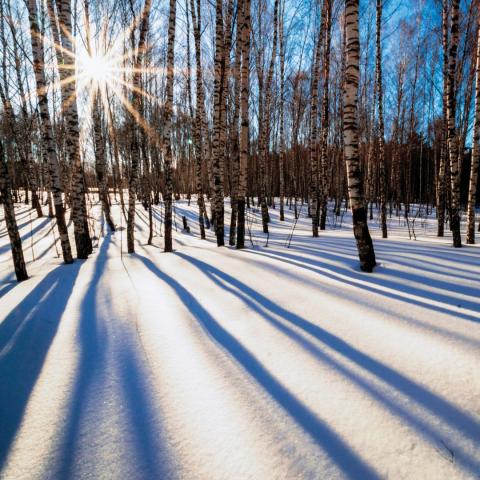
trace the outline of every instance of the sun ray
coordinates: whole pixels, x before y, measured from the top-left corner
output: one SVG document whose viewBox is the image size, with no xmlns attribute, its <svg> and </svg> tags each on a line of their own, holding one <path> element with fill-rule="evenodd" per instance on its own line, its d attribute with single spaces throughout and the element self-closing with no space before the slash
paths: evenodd
<svg viewBox="0 0 480 480">
<path fill-rule="evenodd" d="M 136 122 L 147 134 L 157 145 L 158 142 L 158 135 L 156 131 L 148 124 L 142 116 L 135 108 L 132 104 L 121 92 L 115 85 L 113 88 L 114 92 L 118 98 L 132 116 Z"/>
<path fill-rule="evenodd" d="M 77 77 L 76 75 L 71 75 L 60 81 L 56 82 L 51 82 L 47 83 L 44 87 L 37 89 L 33 89 L 25 93 L 24 98 L 27 102 L 34 98 L 38 95 L 43 95 L 47 93 L 52 89 L 52 86 L 62 86 L 67 85 L 75 81 Z"/>
<path fill-rule="evenodd" d="M 125 86 L 132 91 L 136 92 L 137 93 L 150 100 L 154 101 L 159 104 L 163 103 L 160 99 L 150 94 L 143 89 L 135 86 L 132 83 L 126 82 L 120 79 L 117 79 L 117 82 Z"/>
<path fill-rule="evenodd" d="M 68 109 L 69 106 L 76 100 L 77 96 L 77 92 L 75 90 L 72 94 L 61 103 L 62 107 L 62 112 Z"/>
<path fill-rule="evenodd" d="M 90 20 L 84 16 L 85 27 L 88 38 L 87 45 L 77 37 L 60 21 L 58 27 L 67 40 L 66 45 L 59 44 L 49 35 L 36 34 L 47 48 L 53 49 L 59 56 L 68 57 L 66 65 L 58 56 L 44 65 L 45 70 L 56 72 L 40 92 L 32 90 L 24 95 L 27 100 L 38 94 L 42 94 L 75 83 L 76 87 L 73 93 L 61 101 L 61 110 L 64 111 L 74 101 L 79 101 L 79 106 L 85 113 L 81 126 L 82 139 L 86 139 L 86 130 L 96 97 L 100 107 L 105 113 L 108 128 L 113 129 L 111 106 L 112 99 L 116 99 L 125 111 L 137 123 L 153 142 L 159 144 L 158 133 L 149 124 L 129 99 L 128 92 L 132 92 L 158 105 L 162 105 L 163 101 L 134 83 L 134 76 L 139 75 L 161 76 L 166 74 L 165 67 L 145 66 L 139 68 L 135 66 L 135 59 L 139 54 L 138 48 L 129 47 L 131 34 L 138 28 L 143 16 L 143 9 L 139 14 L 135 15 L 116 38 L 107 38 L 109 19 L 100 22 L 99 34 L 93 42 L 92 33 L 95 28 Z M 144 53 L 151 49 L 150 46 L 144 49 Z"/>
<path fill-rule="evenodd" d="M 75 53 L 64 47 L 55 42 L 54 40 L 45 35 L 39 34 L 41 33 L 36 33 L 32 32 L 32 35 L 36 35 L 39 39 L 47 44 L 47 46 L 52 47 L 56 50 L 71 57 L 75 59 L 76 57 Z"/>
<path fill-rule="evenodd" d="M 98 93 L 96 89 L 92 88 L 91 87 L 88 91 L 88 95 L 86 107 L 87 118 L 91 118 L 92 117 L 95 99 L 95 97 Z M 81 141 L 85 139 L 85 133 L 88 127 L 88 123 L 84 121 L 81 126 L 80 131 L 80 137 Z"/>
</svg>

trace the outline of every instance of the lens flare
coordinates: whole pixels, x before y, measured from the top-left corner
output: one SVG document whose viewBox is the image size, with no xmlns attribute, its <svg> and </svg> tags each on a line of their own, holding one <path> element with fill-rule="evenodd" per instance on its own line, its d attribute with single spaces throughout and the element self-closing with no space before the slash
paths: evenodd
<svg viewBox="0 0 480 480">
<path fill-rule="evenodd" d="M 88 82 L 92 82 L 98 86 L 105 86 L 111 81 L 112 69 L 111 61 L 107 57 L 95 54 L 90 55 L 86 53 L 80 57 L 79 60 L 78 71 L 79 69 L 78 75 Z"/>
</svg>

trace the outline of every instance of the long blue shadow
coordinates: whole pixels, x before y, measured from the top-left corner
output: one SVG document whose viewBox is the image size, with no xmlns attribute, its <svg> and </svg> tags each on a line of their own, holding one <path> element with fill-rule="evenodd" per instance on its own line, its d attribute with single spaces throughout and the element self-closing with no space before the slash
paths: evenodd
<svg viewBox="0 0 480 480">
<path fill-rule="evenodd" d="M 11 446 L 22 420 L 31 393 L 37 381 L 47 354 L 56 333 L 82 263 L 77 261 L 71 265 L 62 265 L 49 272 L 45 277 L 0 324 L 0 472 L 3 467 Z"/>
<path fill-rule="evenodd" d="M 347 478 L 356 479 L 376 479 L 380 478 L 373 468 L 354 452 L 343 439 L 336 434 L 328 425 L 317 417 L 309 408 L 304 405 L 266 370 L 263 366 L 242 344 L 223 328 L 203 306 L 178 282 L 163 272 L 149 259 L 137 254 L 136 257 L 151 271 L 172 288 L 185 305 L 200 323 L 213 340 L 230 354 L 255 381 L 270 395 L 273 400 L 289 414 L 292 418 L 329 456 Z"/>
<path fill-rule="evenodd" d="M 147 380 L 145 360 L 141 362 L 136 353 L 130 349 L 126 349 L 121 358 L 121 377 L 125 401 L 128 406 L 127 411 L 130 418 L 131 432 L 134 439 L 133 446 L 135 450 L 135 470 L 141 478 L 172 478 L 172 463 L 161 441 L 163 434 L 162 430 L 157 430 L 154 425 L 158 426 L 159 422 L 155 421 L 157 409 L 151 397 L 150 386 Z"/>
<path fill-rule="evenodd" d="M 480 281 L 472 274 L 467 279 L 471 281 L 472 286 L 459 285 L 455 283 L 456 273 L 450 273 L 450 277 L 448 281 L 437 279 L 432 279 L 428 286 L 435 287 L 435 291 L 429 290 L 425 290 L 414 285 L 425 285 L 425 276 L 408 271 L 401 272 L 389 269 L 388 272 L 389 278 L 379 278 L 375 276 L 368 276 L 368 281 L 374 284 L 390 287 L 406 293 L 411 293 L 421 297 L 449 304 L 456 304 L 460 303 L 465 307 L 480 311 L 480 303 L 474 301 L 480 294 Z M 315 265 L 328 267 L 328 264 L 322 262 L 317 258 L 329 258 L 337 262 L 340 259 L 338 254 L 333 250 L 332 252 L 304 247 L 297 248 L 302 251 L 307 251 L 316 257 L 315 260 L 284 252 L 276 251 L 274 255 L 283 256 L 305 263 L 308 262 Z M 446 292 L 462 294 L 470 296 L 472 300 L 462 300 L 449 296 Z M 366 281 L 365 275 L 359 273 L 354 270 L 350 270 L 349 276 Z M 347 274 L 349 272 L 344 268 L 339 266 L 335 266 L 336 271 Z M 408 280 L 409 285 L 394 282 L 398 279 Z M 377 253 L 385 250 L 376 246 Z M 400 263 L 395 256 L 394 263 Z M 407 266 L 416 268 L 410 264 L 406 263 Z M 480 313 L 478 319 L 480 322 Z M 323 241 L 322 247 L 325 246 Z"/>
<path fill-rule="evenodd" d="M 480 315 L 474 315 L 463 312 L 461 308 L 454 312 L 440 305 L 431 304 L 431 300 L 442 302 L 450 306 L 459 304 L 475 311 L 479 306 L 476 302 L 454 298 L 449 296 L 444 293 L 427 291 L 411 285 L 408 286 L 385 278 L 379 279 L 372 276 L 366 276 L 353 270 L 338 266 L 332 267 L 332 265 L 318 260 L 305 259 L 305 257 L 288 253 L 278 252 L 273 253 L 249 250 L 248 253 L 266 257 L 304 269 L 351 286 L 409 304 L 418 306 L 444 314 L 452 315 L 476 323 L 480 322 Z M 413 298 L 401 295 L 392 291 L 386 291 L 378 287 L 387 287 L 393 290 L 414 295 L 421 298 Z M 413 277 L 406 275 L 402 278 L 416 280 Z M 326 256 L 333 256 L 338 262 L 338 257 L 322 252 Z M 357 283 L 349 278 L 363 281 Z M 422 281 L 421 277 L 417 277 L 417 281 Z M 323 268 L 320 271 L 317 267 Z"/>
<path fill-rule="evenodd" d="M 29 219 L 21 223 L 17 223 L 17 228 L 20 230 L 31 223 L 32 222 L 39 219 L 40 218 L 43 223 L 44 224 L 45 224 L 44 220 L 49 218 L 48 216 L 40 217 L 38 217 L 35 211 L 31 210 L 26 212 L 26 214 L 22 216 L 16 215 L 16 218 L 17 222 L 22 219 L 27 217 L 28 215 Z M 4 238 L 3 237 L 8 235 L 8 232 L 5 228 L 5 232 L 2 228 L 0 235 L 0 238 Z M 26 232 L 29 233 L 31 232 Z"/>
<path fill-rule="evenodd" d="M 35 235 L 35 234 L 46 226 L 46 224 L 50 222 L 50 220 L 48 217 L 43 219 L 34 227 L 33 227 L 31 231 L 29 230 L 22 235 L 21 238 L 22 242 L 26 242 L 30 237 Z M 0 254 L 4 253 L 10 249 L 10 244 L 9 242 L 1 247 L 0 248 Z M 43 236 L 38 239 L 34 239 L 33 245 L 34 244 L 35 245 L 38 241 L 45 237 Z M 29 248 L 26 244 L 24 248 Z"/>
<path fill-rule="evenodd" d="M 379 388 L 354 373 L 332 357 L 328 355 L 315 344 L 307 339 L 296 331 L 280 321 L 272 315 L 271 302 L 268 300 L 268 307 L 265 306 L 265 297 L 260 295 L 245 284 L 209 265 L 199 261 L 202 265 L 198 265 L 196 260 L 182 253 L 177 254 L 194 265 L 213 282 L 238 298 L 263 318 L 322 362 L 326 363 L 363 390 L 378 402 L 385 406 L 391 412 L 404 420 L 421 435 L 434 444 L 439 445 L 445 442 L 444 438 L 447 433 L 442 433 L 436 425 L 429 424 L 424 418 L 400 403 L 392 400 Z M 455 459 L 464 469 L 472 473 L 480 472 L 480 459 L 471 456 L 456 445 L 455 452 Z M 392 391 L 396 392 L 396 386 L 389 385 Z M 284 315 L 280 315 L 282 319 L 286 320 Z M 258 301 L 258 297 L 263 300 Z M 297 321 L 296 326 L 300 326 Z M 293 314 L 288 312 L 289 316 Z"/>
<path fill-rule="evenodd" d="M 452 271 L 469 272 L 462 268 L 462 262 L 480 265 L 480 257 L 471 251 L 476 247 L 470 246 L 465 246 L 461 249 L 456 249 L 444 245 L 432 244 L 425 244 L 413 241 L 409 243 L 398 241 L 389 244 L 389 240 L 380 239 L 375 239 L 375 250 L 381 253 L 394 250 L 397 255 L 414 255 L 426 263 L 432 263 L 437 266 L 444 261 L 453 262 L 457 260 L 458 265 L 449 265 L 448 270 Z M 353 256 L 357 256 L 357 250 L 353 240 L 348 238 L 322 238 L 320 241 L 323 249 L 325 247 L 330 248 L 331 252 L 348 252 Z M 313 240 L 309 237 L 301 237 L 301 239 L 297 239 L 295 249 L 308 250 L 315 251 L 316 255 L 321 255 L 324 251 L 315 250 L 309 241 Z"/>
<path fill-rule="evenodd" d="M 443 267 L 447 273 L 471 273 L 476 266 L 480 266 L 480 255 L 474 253 L 477 247 L 469 245 L 464 245 L 462 249 L 456 249 L 442 244 L 417 242 L 412 241 L 408 242 L 396 240 L 392 241 L 387 239 L 375 239 L 375 251 L 381 254 L 384 253 L 391 255 L 395 255 L 393 260 L 396 264 L 397 258 L 412 259 L 421 262 L 422 268 L 424 264 Z M 321 255 L 324 248 L 333 253 L 343 252 L 347 252 L 356 257 L 357 255 L 357 250 L 353 241 L 346 237 L 338 238 L 322 238 L 320 242 L 323 250 L 319 250 L 306 241 L 311 239 L 302 237 L 302 241 L 297 242 L 294 249 L 303 250 L 309 250 L 317 255 Z M 448 267 L 445 266 L 445 262 L 449 262 Z"/>
<path fill-rule="evenodd" d="M 0 287 L 0 300 L 4 296 L 11 290 L 18 285 L 18 282 L 14 280 L 9 280 L 11 281 L 6 281 L 1 284 Z"/>
<path fill-rule="evenodd" d="M 403 309 L 401 312 L 392 305 L 387 302 L 375 304 L 376 312 L 383 313 L 388 316 L 394 316 L 396 319 L 404 321 L 407 325 L 413 325 L 427 332 L 442 336 L 443 338 L 454 339 L 475 348 L 480 348 L 480 341 L 471 336 L 466 333 L 462 333 L 452 324 L 452 329 L 445 328 L 437 324 L 433 324 L 408 315 L 408 309 Z M 282 268 L 283 259 L 279 262 L 270 262 L 261 265 L 261 268 L 272 272 L 276 275 L 280 275 L 292 279 L 297 279 L 300 283 L 309 285 L 315 288 L 319 287 L 318 281 L 304 276 L 289 269 Z M 322 291 L 341 301 L 344 299 L 342 290 L 337 288 L 332 284 L 325 283 L 321 285 Z M 350 298 L 348 299 L 350 304 L 356 303 L 363 304 L 366 300 L 360 288 L 358 292 L 353 292 Z"/>
<path fill-rule="evenodd" d="M 410 397 L 444 422 L 459 431 L 465 436 L 476 442 L 480 443 L 480 422 L 472 415 L 459 409 L 447 400 L 434 394 L 426 388 L 390 367 L 364 353 L 346 342 L 339 337 L 291 312 L 286 310 L 233 277 L 202 261 L 181 253 L 176 254 L 194 265 L 201 270 L 214 272 L 216 276 L 223 279 L 254 299 L 265 308 L 303 330 L 330 348 L 403 393 Z"/>
<path fill-rule="evenodd" d="M 81 421 L 89 388 L 94 379 L 101 373 L 105 355 L 108 346 L 102 331 L 98 326 L 96 312 L 97 301 L 96 297 L 98 285 L 104 271 L 107 260 L 107 252 L 111 237 L 107 236 L 102 243 L 95 260 L 94 273 L 83 299 L 80 309 L 80 321 L 78 335 L 80 350 L 80 356 L 76 380 L 71 392 L 72 401 L 68 411 L 68 415 L 63 427 L 63 437 L 58 447 L 59 457 L 56 474 L 60 478 L 73 478 L 73 465 Z"/>
<path fill-rule="evenodd" d="M 101 281 L 108 281 L 104 276 L 108 255 L 108 250 L 113 234 L 106 235 L 100 246 L 95 263 L 94 274 L 89 284 L 80 308 L 81 317 L 78 333 L 80 356 L 75 383 L 71 392 L 71 400 L 66 421 L 63 427 L 63 435 L 58 446 L 59 455 L 55 469 L 56 478 L 75 478 L 75 462 L 82 423 L 88 405 L 95 401 L 94 392 L 98 393 L 97 389 L 102 389 L 101 385 L 114 375 L 106 357 L 113 351 L 111 345 L 116 340 L 108 334 L 107 320 L 115 323 L 115 319 L 99 319 L 98 306 L 99 285 Z M 114 361 L 112 365 L 120 367 L 120 379 L 126 411 L 130 418 L 129 430 L 136 439 L 131 443 L 132 449 L 130 463 L 139 478 L 163 478 L 163 472 L 168 460 L 164 456 L 151 420 L 155 415 L 155 407 L 148 394 L 148 386 L 142 378 L 144 376 L 143 367 L 126 344 L 120 353 L 121 357 Z M 117 340 L 123 333 L 119 330 L 116 334 Z M 99 409 L 104 405 L 99 404 Z"/>
</svg>

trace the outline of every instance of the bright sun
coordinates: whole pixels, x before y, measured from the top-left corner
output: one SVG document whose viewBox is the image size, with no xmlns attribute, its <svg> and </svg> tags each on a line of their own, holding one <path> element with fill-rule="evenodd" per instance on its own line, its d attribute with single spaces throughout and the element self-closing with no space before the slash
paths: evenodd
<svg viewBox="0 0 480 480">
<path fill-rule="evenodd" d="M 108 83 L 111 73 L 111 69 L 107 58 L 102 56 L 96 55 L 95 54 L 91 56 L 86 54 L 80 58 L 80 74 L 84 77 L 86 81 L 91 81 L 96 83 L 99 85 L 104 85 Z"/>
</svg>

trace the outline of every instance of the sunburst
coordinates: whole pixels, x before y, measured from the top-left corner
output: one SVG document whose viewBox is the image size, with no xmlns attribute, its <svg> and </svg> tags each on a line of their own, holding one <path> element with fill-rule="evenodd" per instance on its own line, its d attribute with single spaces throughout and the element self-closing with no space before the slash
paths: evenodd
<svg viewBox="0 0 480 480">
<path fill-rule="evenodd" d="M 133 93 L 157 103 L 162 103 L 159 99 L 133 83 L 134 75 L 156 75 L 164 73 L 164 69 L 148 67 L 137 68 L 135 60 L 139 52 L 134 48 L 128 48 L 132 33 L 140 23 L 143 13 L 134 18 L 128 26 L 120 31 L 113 42 L 108 40 L 109 26 L 109 17 L 105 17 L 98 24 L 102 25 L 102 30 L 96 32 L 95 41 L 91 40 L 91 30 L 88 12 L 84 12 L 85 41 L 78 36 L 73 35 L 61 23 L 59 26 L 62 32 L 70 41 L 72 48 L 68 49 L 52 40 L 49 36 L 42 36 L 41 40 L 53 48 L 64 57 L 68 57 L 74 61 L 66 64 L 60 62 L 45 64 L 46 69 L 54 70 L 58 68 L 60 79 L 58 77 L 45 87 L 45 91 L 50 91 L 54 85 L 56 89 L 75 82 L 75 91 L 70 97 L 63 100 L 61 108 L 64 112 L 72 101 L 77 101 L 79 107 L 84 113 L 81 117 L 81 137 L 85 138 L 85 133 L 95 102 L 99 102 L 99 106 L 105 113 L 106 122 L 111 123 L 111 103 L 113 98 L 120 102 L 124 109 L 145 132 L 156 141 L 156 132 L 150 127 L 132 101 Z M 107 125 L 110 130 L 113 125 Z"/>
<path fill-rule="evenodd" d="M 94 87 L 102 87 L 109 84 L 113 81 L 113 69 L 116 64 L 112 60 L 105 56 L 97 54 L 90 55 L 86 53 L 86 54 L 79 57 L 79 62 L 78 69 L 80 73 L 80 77 L 84 77 L 87 81 L 90 84 Z"/>
</svg>

